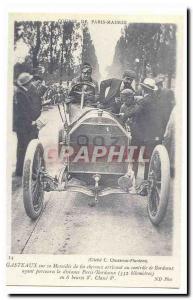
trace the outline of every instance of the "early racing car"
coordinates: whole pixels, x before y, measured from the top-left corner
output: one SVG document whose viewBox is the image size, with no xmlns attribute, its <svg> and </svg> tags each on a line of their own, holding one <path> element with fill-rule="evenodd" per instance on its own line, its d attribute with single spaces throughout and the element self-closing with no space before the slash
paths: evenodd
<svg viewBox="0 0 193 300">
<path fill-rule="evenodd" d="M 65 191 L 72 192 L 79 192 L 92 197 L 93 203 L 97 202 L 99 198 L 111 194 L 129 194 L 135 181 L 133 177 L 132 166 L 130 159 L 129 151 L 131 136 L 129 128 L 124 126 L 118 118 L 109 111 L 97 107 L 97 103 L 89 100 L 95 97 L 95 90 L 92 83 L 84 82 L 74 85 L 71 89 L 69 95 L 78 95 L 80 102 L 74 104 L 71 100 L 58 104 L 59 112 L 63 122 L 63 126 L 59 132 L 58 139 L 58 154 L 62 162 L 62 167 L 54 177 L 48 174 L 45 163 L 43 146 L 38 139 L 32 140 L 28 146 L 24 162 L 23 179 L 23 198 L 25 210 L 28 216 L 32 219 L 37 219 L 40 215 L 43 209 L 44 192 L 56 191 L 61 192 Z M 169 193 L 170 174 L 170 170 L 168 154 L 166 148 L 162 145 L 157 145 L 152 154 L 149 165 L 148 186 L 148 197 L 147 206 L 149 218 L 154 225 L 158 225 L 162 220 L 166 211 Z M 75 112 L 78 113 L 75 117 Z"/>
</svg>

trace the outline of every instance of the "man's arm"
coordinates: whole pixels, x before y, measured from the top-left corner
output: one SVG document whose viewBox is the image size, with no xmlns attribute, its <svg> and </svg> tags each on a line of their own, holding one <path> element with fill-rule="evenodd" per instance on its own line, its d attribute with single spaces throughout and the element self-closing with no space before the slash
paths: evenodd
<svg viewBox="0 0 193 300">
<path fill-rule="evenodd" d="M 67 99 L 70 100 L 69 102 L 73 101 L 71 102 L 73 102 L 77 100 L 77 96 L 79 98 L 81 97 L 79 97 L 73 92 L 71 90 L 75 84 L 76 85 L 78 82 L 77 76 L 76 78 L 73 78 L 70 85 L 69 86 L 69 93 Z"/>
<path fill-rule="evenodd" d="M 95 95 L 99 93 L 99 86 L 97 81 L 94 82 L 95 86 Z"/>
<path fill-rule="evenodd" d="M 71 89 L 76 83 L 77 85 L 78 80 L 77 82 L 77 78 L 73 78 L 71 82 L 70 87 Z"/>
<path fill-rule="evenodd" d="M 128 117 L 133 117 L 141 113 L 146 105 L 148 102 L 149 104 L 149 99 L 148 97 L 144 97 L 144 98 L 136 100 L 136 101 L 135 105 L 132 105 L 132 106 L 127 113 Z"/>
</svg>

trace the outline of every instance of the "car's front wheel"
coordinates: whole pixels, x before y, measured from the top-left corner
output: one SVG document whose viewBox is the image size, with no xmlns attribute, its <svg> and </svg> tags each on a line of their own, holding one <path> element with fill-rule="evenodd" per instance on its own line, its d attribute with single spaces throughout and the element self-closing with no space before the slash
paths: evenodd
<svg viewBox="0 0 193 300">
<path fill-rule="evenodd" d="M 37 219 L 41 213 L 43 208 L 43 202 L 44 194 L 43 185 L 41 181 L 41 177 L 42 171 L 45 167 L 44 152 L 42 145 L 36 138 L 29 143 L 25 157 L 23 172 L 23 197 L 24 207 L 27 215 L 32 219 Z"/>
<path fill-rule="evenodd" d="M 148 194 L 148 211 L 149 217 L 151 221 L 154 225 L 158 225 L 161 222 L 165 215 L 167 207 L 169 195 L 170 179 L 170 166 L 168 153 L 166 149 L 163 145 L 159 145 L 155 147 L 155 148 L 152 154 L 149 167 L 148 179 L 149 183 Z"/>
</svg>

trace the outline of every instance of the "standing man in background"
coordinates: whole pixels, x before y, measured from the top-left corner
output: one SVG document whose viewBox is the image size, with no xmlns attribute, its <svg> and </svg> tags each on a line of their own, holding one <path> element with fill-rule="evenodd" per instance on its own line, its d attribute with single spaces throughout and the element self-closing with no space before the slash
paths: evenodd
<svg viewBox="0 0 193 300">
<path fill-rule="evenodd" d="M 38 127 L 38 123 L 35 122 L 39 117 L 41 113 L 41 99 L 33 82 L 33 76 L 28 73 L 22 73 L 18 76 L 14 90 L 13 113 L 13 131 L 15 131 L 17 135 L 17 158 L 15 175 L 21 177 L 23 172 L 23 166 L 25 155 L 29 142 L 33 139 L 38 138 L 38 134 L 39 132 Z"/>
<path fill-rule="evenodd" d="M 163 85 L 164 79 L 163 77 L 157 77 L 155 81 L 156 81 L 157 90 L 155 94 L 160 108 L 160 113 L 162 116 L 162 124 L 163 132 L 165 132 L 166 127 L 169 120 L 170 115 L 173 108 L 175 104 L 175 100 L 174 93 L 172 90 L 166 88 L 165 89 Z"/>
<path fill-rule="evenodd" d="M 155 80 L 151 78 L 147 78 L 140 84 L 142 89 L 143 97 L 142 99 L 137 100 L 135 106 L 130 113 L 130 118 L 133 118 L 132 125 L 132 139 L 131 144 L 134 146 L 145 146 L 146 158 L 150 158 L 153 150 L 156 145 L 161 143 L 163 138 L 163 134 L 164 134 L 162 126 L 162 116 L 159 109 L 158 101 L 155 95 L 155 91 L 157 91 L 157 88 L 155 84 Z M 146 181 L 148 174 L 149 164 L 147 163 L 145 165 L 144 178 Z M 134 168 L 135 176 L 137 176 L 138 166 L 138 162 L 134 162 Z"/>
</svg>

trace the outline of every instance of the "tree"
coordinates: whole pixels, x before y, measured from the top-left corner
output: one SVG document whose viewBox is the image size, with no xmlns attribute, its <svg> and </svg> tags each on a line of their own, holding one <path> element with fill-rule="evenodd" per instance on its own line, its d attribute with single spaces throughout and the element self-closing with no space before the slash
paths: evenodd
<svg viewBox="0 0 193 300">
<path fill-rule="evenodd" d="M 113 76 L 116 71 L 120 77 L 124 69 L 130 68 L 135 70 L 137 74 L 137 79 L 142 80 L 147 76 L 155 77 L 160 73 L 167 74 L 170 79 L 175 73 L 175 68 L 176 38 L 176 30 L 175 25 L 170 24 L 146 23 L 132 23 L 125 27 L 123 31 L 121 36 L 117 42 L 112 66 L 108 70 L 113 73 Z"/>
<path fill-rule="evenodd" d="M 23 29 L 22 22 L 15 21 L 14 24 L 14 48 L 16 45 L 17 41 L 21 39 L 23 34 Z"/>
<path fill-rule="evenodd" d="M 90 65 L 92 66 L 93 70 L 93 76 L 98 80 L 100 76 L 99 73 L 99 66 L 95 50 L 95 48 L 92 41 L 88 26 L 86 25 L 88 24 L 83 24 L 82 27 L 82 63 L 86 62 L 91 64 Z"/>
<path fill-rule="evenodd" d="M 36 28 L 36 35 L 35 44 L 32 50 L 32 54 L 33 56 L 32 58 L 33 68 L 37 68 L 38 66 L 38 56 L 40 48 L 41 40 L 40 36 L 40 32 L 41 22 L 38 21 L 33 23 L 36 23 L 34 24 Z"/>
<path fill-rule="evenodd" d="M 15 40 L 15 48 L 17 45 L 17 41 L 22 38 L 23 42 L 29 46 L 29 54 L 27 62 L 28 65 L 26 69 L 29 70 L 29 66 L 31 68 L 30 72 L 38 72 L 41 66 L 44 68 L 44 79 L 46 79 L 51 83 L 58 81 L 62 82 L 64 80 L 71 80 L 78 72 L 82 63 L 82 53 L 86 54 L 86 58 L 93 66 L 94 72 L 98 73 L 98 64 L 94 49 L 88 28 L 86 31 L 86 36 L 83 37 L 82 29 L 79 22 L 65 21 L 57 22 L 59 21 L 47 21 L 43 22 L 37 21 L 36 22 L 29 21 L 25 22 L 17 22 L 14 24 Z M 20 69 L 25 69 L 25 61 Z M 20 68 L 18 63 L 17 65 L 17 73 Z"/>
<path fill-rule="evenodd" d="M 38 59 L 41 43 L 41 36 L 42 22 L 38 21 L 33 22 L 31 21 L 29 22 L 22 22 L 23 30 L 22 39 L 23 37 L 24 42 L 30 46 L 30 51 L 32 59 L 32 62 L 33 68 L 37 68 L 39 64 Z"/>
<path fill-rule="evenodd" d="M 163 24 L 161 27 L 160 44 L 159 50 L 158 53 L 158 59 L 159 69 L 160 73 L 167 74 L 168 76 L 168 86 L 170 89 L 171 85 L 172 77 L 174 77 L 176 72 L 176 29 L 177 31 L 176 25 L 170 24 L 166 24 L 168 25 Z"/>
<path fill-rule="evenodd" d="M 72 43 L 72 36 L 74 29 L 74 22 L 65 22 L 64 21 L 62 31 L 63 29 L 62 35 L 63 35 L 61 47 L 61 61 L 60 76 L 60 80 L 62 80 L 63 73 L 63 69 L 65 69 L 67 77 L 69 77 L 71 73 L 72 51 L 71 53 Z"/>
<path fill-rule="evenodd" d="M 53 72 L 53 48 L 54 40 L 53 42 L 54 36 L 54 22 L 51 22 L 50 27 L 50 68 L 49 70 L 51 75 Z"/>
</svg>

